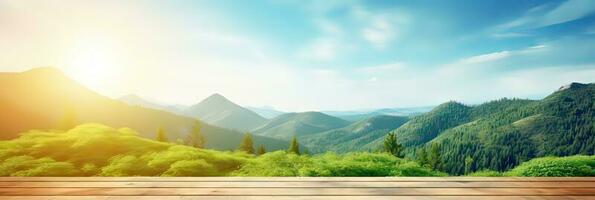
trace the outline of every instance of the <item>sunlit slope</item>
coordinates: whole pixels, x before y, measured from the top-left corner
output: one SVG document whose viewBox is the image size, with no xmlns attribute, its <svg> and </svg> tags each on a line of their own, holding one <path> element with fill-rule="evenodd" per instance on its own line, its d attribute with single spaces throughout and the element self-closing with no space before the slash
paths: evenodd
<svg viewBox="0 0 595 200">
<path fill-rule="evenodd" d="M 198 149 L 173 143 L 160 142 L 139 137 L 134 130 L 126 128 L 116 129 L 100 124 L 83 124 L 67 131 L 31 131 L 18 138 L 12 140 L 0 141 L 0 176 L 213 176 L 224 175 L 236 169 L 251 156 L 243 153 L 235 153 L 210 150 Z"/>
<path fill-rule="evenodd" d="M 306 145 L 311 152 L 318 152 L 331 151 L 343 153 L 344 152 L 354 151 L 371 150 L 371 148 L 365 149 L 369 146 L 368 144 L 376 140 L 381 139 L 390 131 L 401 126 L 409 120 L 409 118 L 401 116 L 381 115 L 358 121 L 348 126 L 323 132 L 304 136 L 299 138 L 302 143 Z M 378 146 L 373 150 L 377 150 Z"/>
<path fill-rule="evenodd" d="M 214 125 L 226 128 L 244 131 L 248 131 L 265 123 L 266 119 L 252 111 L 246 108 L 240 106 L 230 101 L 221 95 L 219 94 L 213 94 L 199 103 L 187 108 L 184 112 L 185 115 L 193 117 Z"/>
<path fill-rule="evenodd" d="M 16 137 L 19 132 L 35 129 L 69 128 L 74 124 L 96 122 L 115 127 L 129 127 L 139 131 L 140 135 L 149 138 L 154 138 L 156 131 L 161 127 L 166 130 L 169 140 L 185 139 L 192 125 L 196 120 L 189 117 L 180 116 L 164 111 L 150 109 L 138 106 L 132 106 L 125 103 L 102 96 L 82 86 L 68 78 L 61 72 L 52 68 L 40 68 L 21 73 L 0 73 L 0 110 L 0 138 L 7 139 Z M 213 126 L 203 123 L 202 130 L 207 140 L 206 147 L 220 149 L 235 149 L 241 140 L 242 133 Z M 286 149 L 287 142 L 268 138 L 256 137 L 254 143 L 259 144 L 264 143 L 268 149 Z"/>
<path fill-rule="evenodd" d="M 253 130 L 254 134 L 279 138 L 288 139 L 296 135 L 298 137 L 317 133 L 346 126 L 351 123 L 342 119 L 318 112 L 303 112 L 301 113 L 289 113 L 278 116 L 267 121 L 267 123 Z"/>
</svg>

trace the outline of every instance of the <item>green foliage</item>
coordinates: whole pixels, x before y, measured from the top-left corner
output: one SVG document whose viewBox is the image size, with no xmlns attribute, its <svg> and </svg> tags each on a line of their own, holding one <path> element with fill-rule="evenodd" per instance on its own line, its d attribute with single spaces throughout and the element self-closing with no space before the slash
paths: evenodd
<svg viewBox="0 0 595 200">
<path fill-rule="evenodd" d="M 17 139 L 0 141 L 0 176 L 223 176 L 239 168 L 250 156 L 244 153 L 233 153 L 199 149 L 187 146 L 159 142 L 138 137 L 136 132 L 127 128 L 115 129 L 99 124 L 84 124 L 76 127 L 66 132 L 62 131 L 32 131 L 24 134 Z"/>
<path fill-rule="evenodd" d="M 156 140 L 162 142 L 168 142 L 167 134 L 166 133 L 164 129 L 163 128 L 159 128 L 156 135 Z"/>
<path fill-rule="evenodd" d="M 301 137 L 310 134 L 318 133 L 347 126 L 351 122 L 319 112 L 303 112 L 301 113 L 286 113 L 269 120 L 263 125 L 255 129 L 254 132 L 256 135 L 260 135 L 288 140 L 294 136 Z"/>
<path fill-rule="evenodd" d="M 262 155 L 266 153 L 266 151 L 265 146 L 261 144 L 257 150 L 257 155 Z"/>
<path fill-rule="evenodd" d="M 249 161 L 245 164 L 238 170 L 232 173 L 232 175 L 239 176 L 302 176 L 304 172 L 301 172 L 302 168 L 306 167 L 311 165 L 311 160 L 307 156 L 303 155 L 299 155 L 291 153 L 287 153 L 284 151 L 276 151 L 274 152 L 270 152 Z"/>
<path fill-rule="evenodd" d="M 135 131 L 127 128 L 115 129 L 99 124 L 84 124 L 67 131 L 31 131 L 16 139 L 0 141 L 0 176 L 227 176 L 231 175 L 240 176 L 442 176 L 446 175 L 412 161 L 396 157 L 387 153 L 358 153 L 336 154 L 331 152 L 312 156 L 279 151 L 267 153 L 257 157 L 243 152 L 223 152 L 196 148 L 189 146 L 160 142 L 139 137 Z M 547 157 L 530 160 L 505 173 L 483 170 L 468 175 L 473 176 L 595 176 L 595 156 L 572 156 L 570 157 Z M 429 166 L 440 166 L 434 158 L 440 157 L 441 145 L 435 144 L 430 146 L 427 156 Z M 473 163 L 475 159 L 465 159 L 469 163 Z"/>
<path fill-rule="evenodd" d="M 444 130 L 454 127 L 469 121 L 470 117 L 470 107 L 461 104 L 457 102 L 448 102 L 438 106 L 428 113 L 413 118 L 402 126 L 395 130 L 395 133 L 405 147 L 423 144 L 431 140 L 440 134 Z"/>
<path fill-rule="evenodd" d="M 245 133 L 244 137 L 239 145 L 237 150 L 245 152 L 249 154 L 253 154 L 254 152 L 254 150 L 252 136 L 249 132 Z"/>
<path fill-rule="evenodd" d="M 523 163 L 505 174 L 509 176 L 521 176 L 556 177 L 579 176 L 591 177 L 595 176 L 595 156 L 572 156 L 568 157 L 546 157 L 534 159 Z"/>
<path fill-rule="evenodd" d="M 442 159 L 440 153 L 440 146 L 437 144 L 433 144 L 430 146 L 430 150 L 428 156 L 428 163 L 432 169 L 436 170 L 440 170 L 442 167 Z"/>
<path fill-rule="evenodd" d="M 402 144 L 408 147 L 405 152 L 407 157 L 415 158 L 422 163 L 425 161 L 415 153 L 424 148 L 428 153 L 432 144 L 439 144 L 440 155 L 438 160 L 441 164 L 440 168 L 432 167 L 455 175 L 459 175 L 481 170 L 505 171 L 533 158 L 548 156 L 591 155 L 595 154 L 595 84 L 579 84 L 575 83 L 566 89 L 558 91 L 539 101 L 516 99 L 501 99 L 470 107 L 451 102 L 440 106 L 428 113 L 414 118 L 404 125 L 394 131 Z"/>
<path fill-rule="evenodd" d="M 505 176 L 500 172 L 489 170 L 481 170 L 471 173 L 467 174 L 467 176 L 478 177 L 498 177 Z"/>
<path fill-rule="evenodd" d="M 416 163 L 395 157 L 389 154 L 381 153 L 357 153 L 337 154 L 330 152 L 324 154 L 312 156 L 304 155 L 299 155 L 280 151 L 276 151 L 258 157 L 249 161 L 233 174 L 240 176 L 443 176 L 443 173 L 435 172 Z"/>
<path fill-rule="evenodd" d="M 416 160 L 420 165 L 425 166 L 429 166 L 428 154 L 425 148 L 421 148 L 417 150 L 416 155 Z"/>
<path fill-rule="evenodd" d="M 473 163 L 473 158 L 470 156 L 466 156 L 465 161 L 464 159 L 465 165 L 465 174 L 467 174 L 471 172 L 471 168 Z"/>
<path fill-rule="evenodd" d="M 193 125 L 191 129 L 191 131 L 186 142 L 187 145 L 192 146 L 196 148 L 204 148 L 205 142 L 205 140 L 201 132 L 201 123 L 198 121 L 196 121 Z"/>
<path fill-rule="evenodd" d="M 291 141 L 288 149 L 288 153 L 300 154 L 299 145 L 297 141 L 297 138 L 294 136 Z"/>
<path fill-rule="evenodd" d="M 402 156 L 403 146 L 402 145 L 398 143 L 395 133 L 391 133 L 387 134 L 384 140 L 383 147 L 383 151 L 388 153 L 396 157 L 397 157 L 401 158 Z"/>
<path fill-rule="evenodd" d="M 373 149 L 376 150 L 381 143 L 387 133 L 399 127 L 408 121 L 409 117 L 383 115 L 379 115 L 356 122 L 348 126 L 319 133 L 306 135 L 302 137 L 298 136 L 302 144 L 304 144 L 313 153 L 323 153 L 327 151 L 333 151 L 339 153 L 343 153 L 355 151 L 365 151 Z"/>
</svg>

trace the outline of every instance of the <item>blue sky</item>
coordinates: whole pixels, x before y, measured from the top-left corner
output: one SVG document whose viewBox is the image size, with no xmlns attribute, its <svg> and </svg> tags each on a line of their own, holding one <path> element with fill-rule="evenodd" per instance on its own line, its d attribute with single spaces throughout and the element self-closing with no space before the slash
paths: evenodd
<svg viewBox="0 0 595 200">
<path fill-rule="evenodd" d="M 323 1 L 274 0 L 258 1 L 64 1 L 60 2 L 0 0 L 0 42 L 13 47 L 0 49 L 0 70 L 5 71 L 19 71 L 38 66 L 56 66 L 77 80 L 103 94 L 113 97 L 134 93 L 151 100 L 173 104 L 193 104 L 217 91 L 238 104 L 255 106 L 266 105 L 289 111 L 320 110 L 344 110 L 435 105 L 450 100 L 474 104 L 503 97 L 542 98 L 564 84 L 572 82 L 593 82 L 595 75 L 595 0 L 550 1 L 512 0 L 496 1 Z"/>
</svg>

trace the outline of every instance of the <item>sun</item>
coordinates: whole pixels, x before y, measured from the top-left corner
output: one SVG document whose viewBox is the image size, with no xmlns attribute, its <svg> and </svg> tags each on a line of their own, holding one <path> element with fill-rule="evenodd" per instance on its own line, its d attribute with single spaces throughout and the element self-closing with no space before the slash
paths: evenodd
<svg viewBox="0 0 595 200">
<path fill-rule="evenodd" d="M 66 62 L 67 70 L 71 72 L 72 78 L 80 82 L 89 87 L 98 88 L 108 83 L 113 76 L 117 75 L 116 69 L 117 59 L 116 55 L 114 54 L 117 50 L 113 46 L 110 40 L 104 37 L 99 37 L 95 36 L 93 37 L 87 37 L 76 40 L 70 51 Z"/>
</svg>

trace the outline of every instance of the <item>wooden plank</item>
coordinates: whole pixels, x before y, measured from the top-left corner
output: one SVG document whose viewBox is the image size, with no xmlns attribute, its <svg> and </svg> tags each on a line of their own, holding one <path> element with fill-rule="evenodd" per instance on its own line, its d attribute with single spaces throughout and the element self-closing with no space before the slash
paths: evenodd
<svg viewBox="0 0 595 200">
<path fill-rule="evenodd" d="M 112 187 L 119 188 L 150 187 L 173 188 L 267 188 L 283 188 L 290 187 L 313 188 L 382 188 L 405 187 L 432 188 L 532 188 L 558 188 L 585 187 L 595 188 L 595 182 L 565 182 L 561 184 L 558 182 L 463 182 L 459 181 L 439 182 L 368 182 L 364 181 L 360 182 L 333 182 L 329 181 L 325 182 L 320 181 L 310 182 L 305 181 L 287 182 L 174 182 L 126 182 L 122 181 L 118 182 L 76 182 L 72 181 L 66 182 L 44 182 L 0 182 L 0 187 L 19 188 L 17 187 L 26 188 L 44 187 L 48 188 L 69 187 L 86 187 L 97 188 L 104 187 L 108 188 Z"/>
<path fill-rule="evenodd" d="M 561 182 L 595 182 L 595 177 L 0 177 L 0 182 L 37 181 L 48 181 L 52 182 L 69 181 L 80 181 L 97 182 L 104 181 L 115 182 L 119 181 L 152 182 L 159 182 L 166 181 L 171 182 L 175 181 L 180 182 L 188 181 L 219 182 L 281 182 L 289 181 L 290 182 L 301 181 L 326 181 L 349 182 L 358 182 L 362 181 L 375 182 L 392 182 L 396 181 L 403 182 L 420 182 L 418 181 L 429 182 L 460 181 L 487 182 L 531 182 L 535 181 L 542 182 L 546 181 Z"/>
<path fill-rule="evenodd" d="M 198 197 L 194 196 L 85 196 L 84 200 L 137 200 L 141 199 L 146 200 L 223 200 L 237 199 L 246 200 L 325 200 L 343 200 L 347 199 L 352 200 L 392 200 L 396 199 L 401 200 L 475 200 L 479 198 L 476 196 L 356 196 L 352 197 L 338 196 L 307 196 L 303 197 L 297 196 L 247 196 L 243 197 L 233 196 L 202 196 Z M 595 197 L 579 196 L 481 196 L 481 200 L 563 200 L 572 200 L 595 199 Z M 79 196 L 8 196 L 1 199 L 6 200 L 76 200 L 83 199 Z"/>
<path fill-rule="evenodd" d="M 260 188 L 157 188 L 0 188 L 0 195 L 9 196 L 34 196 L 38 195 L 49 196 L 82 196 L 86 195 L 97 196 L 136 196 L 140 195 L 153 196 L 194 196 L 198 195 L 211 196 L 320 196 L 446 196 L 450 195 L 469 196 L 542 196 L 552 195 L 595 196 L 595 188 Z"/>
</svg>

